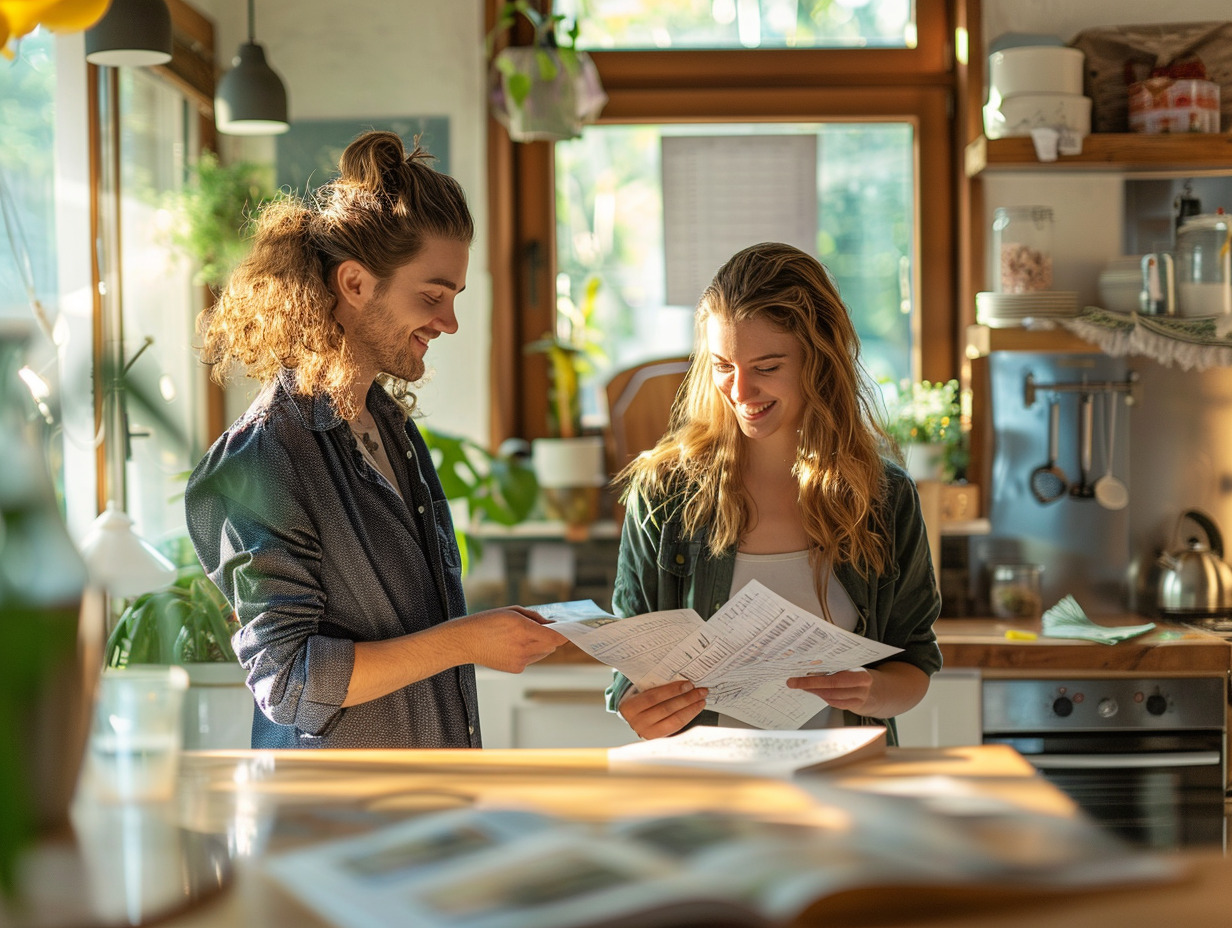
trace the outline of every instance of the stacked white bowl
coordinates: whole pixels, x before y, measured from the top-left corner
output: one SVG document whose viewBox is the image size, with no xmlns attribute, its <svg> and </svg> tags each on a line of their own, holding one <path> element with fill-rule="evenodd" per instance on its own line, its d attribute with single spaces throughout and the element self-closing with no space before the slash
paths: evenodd
<svg viewBox="0 0 1232 928">
<path fill-rule="evenodd" d="M 1084 54 L 1081 50 L 1067 46 L 1038 44 L 1006 47 L 993 52 L 989 58 L 989 99 L 984 108 L 985 135 L 991 139 L 1016 136 L 1028 136 L 1034 128 L 1049 127 L 1069 130 L 1084 136 L 1090 133 L 1091 117 L 1091 99 L 1082 94 Z"/>
</svg>

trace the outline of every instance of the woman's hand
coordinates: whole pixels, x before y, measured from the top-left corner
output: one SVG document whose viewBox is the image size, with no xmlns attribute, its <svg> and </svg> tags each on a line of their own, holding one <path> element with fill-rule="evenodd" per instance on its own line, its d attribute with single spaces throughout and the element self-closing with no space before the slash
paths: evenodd
<svg viewBox="0 0 1232 928">
<path fill-rule="evenodd" d="M 833 707 L 871 718 L 889 718 L 900 714 L 915 706 L 928 691 L 929 676 L 916 666 L 902 661 L 888 661 L 875 668 L 859 668 L 822 675 L 788 678 L 787 687 L 812 692 Z"/>
<path fill-rule="evenodd" d="M 819 675 L 788 678 L 787 687 L 812 692 L 833 707 L 862 714 L 869 702 L 874 686 L 874 680 L 871 671 L 861 668 L 851 670 Z"/>
<path fill-rule="evenodd" d="M 708 689 L 695 687 L 690 681 L 675 681 L 643 691 L 631 690 L 619 703 L 618 712 L 641 738 L 648 739 L 670 735 L 679 731 L 696 717 L 704 708 Z"/>
</svg>

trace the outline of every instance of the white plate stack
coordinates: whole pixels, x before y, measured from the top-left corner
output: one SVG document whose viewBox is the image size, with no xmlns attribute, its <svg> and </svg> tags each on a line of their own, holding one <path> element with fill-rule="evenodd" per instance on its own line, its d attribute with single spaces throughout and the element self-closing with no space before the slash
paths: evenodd
<svg viewBox="0 0 1232 928">
<path fill-rule="evenodd" d="M 984 109 L 985 135 L 991 139 L 1030 135 L 1032 129 L 1046 127 L 1069 130 L 1083 136 L 1089 134 L 1091 123 L 1091 99 L 1082 94 L 1084 54 L 1080 49 L 1059 45 L 1022 45 L 995 51 L 989 56 L 989 97 Z"/>
<path fill-rule="evenodd" d="M 1074 291 L 1059 291 L 1047 290 L 1024 293 L 981 292 L 976 294 L 977 322 L 992 328 L 1037 327 L 1052 326 L 1052 320 L 1075 317 L 1079 314 L 1078 293 Z"/>
</svg>

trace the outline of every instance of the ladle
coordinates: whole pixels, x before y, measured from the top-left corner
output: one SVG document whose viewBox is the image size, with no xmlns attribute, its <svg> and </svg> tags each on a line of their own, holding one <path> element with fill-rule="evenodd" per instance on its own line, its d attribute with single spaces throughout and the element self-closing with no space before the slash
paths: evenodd
<svg viewBox="0 0 1232 928">
<path fill-rule="evenodd" d="M 1059 440 L 1059 421 L 1060 413 L 1058 400 L 1054 399 L 1050 403 L 1049 416 L 1048 456 L 1046 463 L 1036 468 L 1031 474 L 1029 483 L 1032 493 L 1041 504 L 1056 501 L 1066 493 L 1068 482 L 1065 474 L 1056 464 Z"/>
<path fill-rule="evenodd" d="M 1100 505 L 1109 510 L 1120 510 L 1127 506 L 1129 498 L 1128 489 L 1125 483 L 1113 475 L 1113 458 L 1115 443 L 1116 412 L 1119 399 L 1115 393 L 1106 394 L 1107 411 L 1106 472 L 1094 482 L 1094 490 L 1095 498 Z"/>
</svg>

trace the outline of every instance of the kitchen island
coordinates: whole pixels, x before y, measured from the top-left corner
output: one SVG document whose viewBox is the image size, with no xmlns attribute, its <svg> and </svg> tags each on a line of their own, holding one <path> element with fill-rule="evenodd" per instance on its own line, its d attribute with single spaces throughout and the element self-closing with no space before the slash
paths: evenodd
<svg viewBox="0 0 1232 928">
<path fill-rule="evenodd" d="M 269 855 L 325 839 L 359 834 L 421 814 L 461 808 L 531 808 L 588 823 L 632 815 L 681 815 L 714 810 L 782 821 L 809 821 L 823 809 L 842 809 L 842 797 L 936 795 L 967 810 L 1004 802 L 1029 820 L 1073 821 L 1075 806 L 1039 777 L 1014 751 L 996 745 L 936 750 L 890 748 L 884 757 L 787 781 L 738 776 L 660 775 L 609 771 L 602 750 L 189 752 L 182 758 L 177 796 L 168 804 L 110 805 L 97 800 L 87 768 L 76 807 L 77 841 L 50 842 L 33 858 L 23 881 L 32 905 L 10 923 L 38 928 L 78 925 L 135 925 L 155 921 L 180 928 L 272 928 L 327 925 L 321 915 L 271 878 L 262 865 Z M 1192 852 L 1166 859 L 1167 875 L 1142 886 L 1116 878 L 1087 888 L 1027 886 L 988 880 L 958 887 L 877 885 L 835 893 L 813 904 L 790 924 L 827 926 L 943 924 L 987 928 L 1048 924 L 1057 928 L 1097 925 L 1219 924 L 1226 915 L 1226 892 L 1232 865 L 1217 852 Z M 1007 849 L 1016 855 L 1051 853 L 1027 841 Z"/>
</svg>

